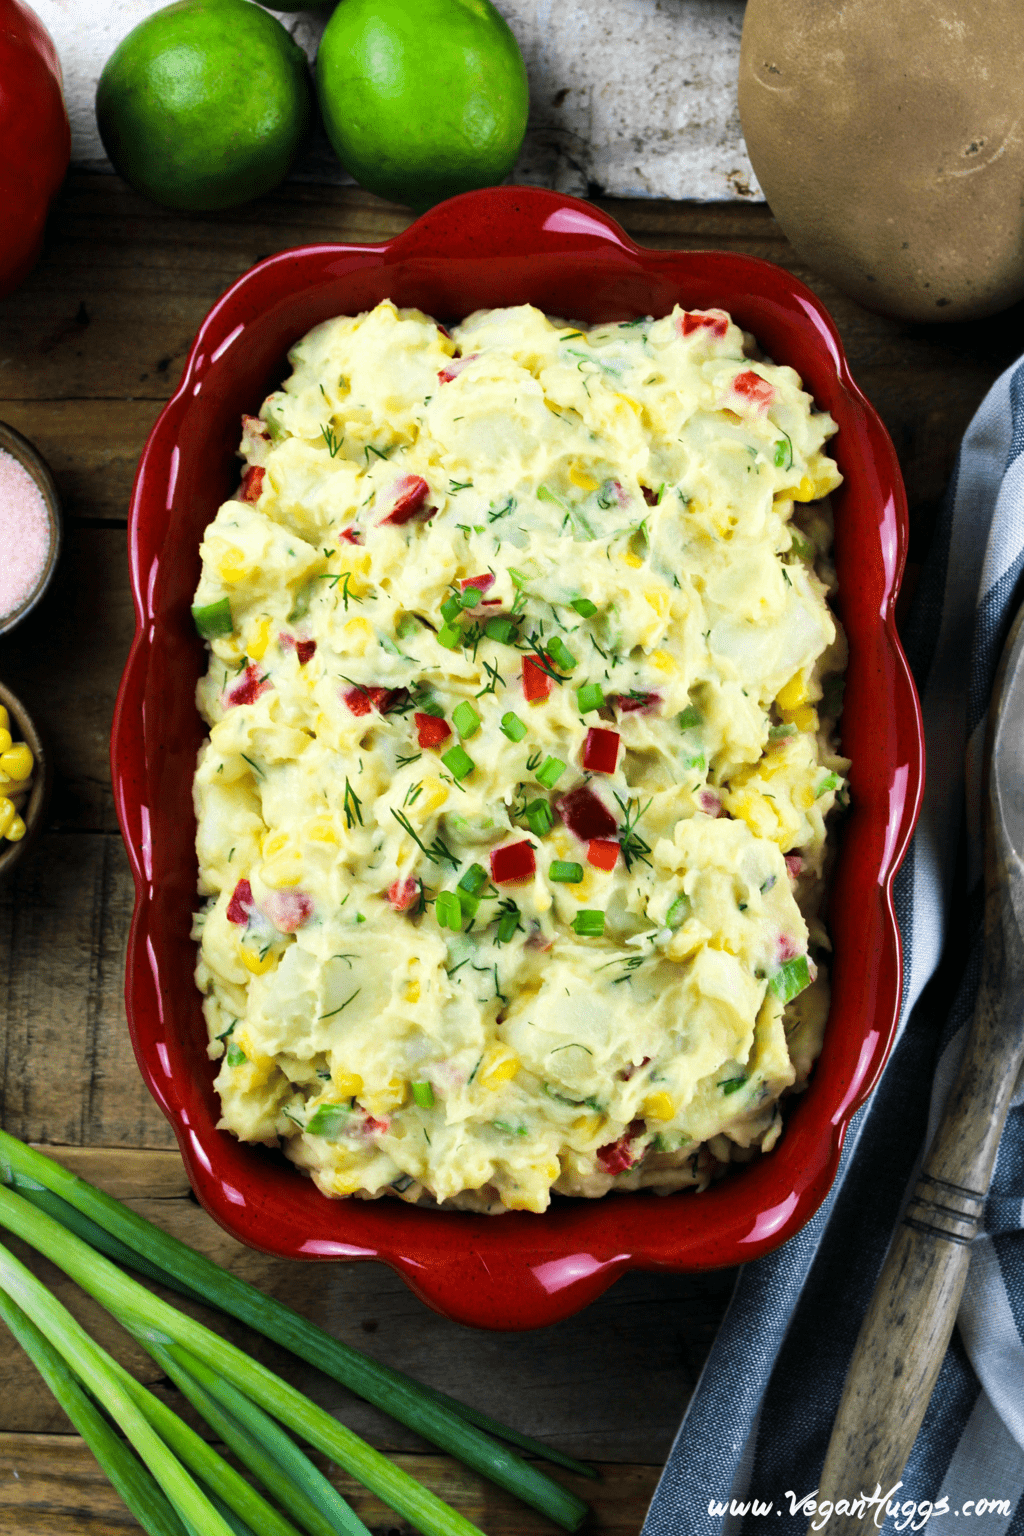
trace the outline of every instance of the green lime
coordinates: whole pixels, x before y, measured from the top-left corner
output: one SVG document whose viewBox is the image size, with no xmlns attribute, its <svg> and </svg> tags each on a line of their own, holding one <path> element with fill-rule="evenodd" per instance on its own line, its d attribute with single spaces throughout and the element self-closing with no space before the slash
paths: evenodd
<svg viewBox="0 0 1024 1536">
<path fill-rule="evenodd" d="M 528 89 L 524 63 L 513 33 L 489 0 L 342 0 L 326 25 L 317 59 L 317 87 L 327 134 L 347 170 L 368 190 L 421 211 L 454 194 L 504 181 L 515 163 L 527 123 Z"/>
<path fill-rule="evenodd" d="M 135 188 L 166 206 L 193 211 L 228 208 L 266 193 L 285 177 L 311 121 L 312 101 L 305 55 L 278 20 L 248 0 L 177 0 L 140 23 L 125 37 L 104 66 L 97 88 L 96 111 L 101 140 L 116 170 Z"/>
</svg>

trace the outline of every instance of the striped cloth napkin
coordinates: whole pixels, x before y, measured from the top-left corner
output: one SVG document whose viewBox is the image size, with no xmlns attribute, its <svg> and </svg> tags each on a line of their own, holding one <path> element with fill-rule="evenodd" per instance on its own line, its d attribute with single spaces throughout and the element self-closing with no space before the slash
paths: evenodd
<svg viewBox="0 0 1024 1536">
<path fill-rule="evenodd" d="M 828 1532 L 827 1512 L 811 1507 L 856 1337 L 890 1241 L 959 1065 L 980 974 L 982 903 L 982 753 L 989 696 L 1004 639 L 1015 614 L 1024 566 L 1024 357 L 997 380 L 969 426 L 903 638 L 922 699 L 927 745 L 927 786 L 919 826 L 895 885 L 895 905 L 904 944 L 904 999 L 898 1040 L 878 1088 L 850 1125 L 835 1186 L 812 1222 L 783 1248 L 741 1269 L 734 1294 L 652 1500 L 641 1536 L 803 1535 L 810 1523 Z M 959 1320 L 900 1488 L 867 1516 L 880 1531 L 956 1529 L 959 1536 L 1024 1535 L 1024 1089 L 1019 1085 L 1000 1147 L 982 1233 L 976 1240 Z M 957 865 L 965 796 L 967 855 Z"/>
</svg>

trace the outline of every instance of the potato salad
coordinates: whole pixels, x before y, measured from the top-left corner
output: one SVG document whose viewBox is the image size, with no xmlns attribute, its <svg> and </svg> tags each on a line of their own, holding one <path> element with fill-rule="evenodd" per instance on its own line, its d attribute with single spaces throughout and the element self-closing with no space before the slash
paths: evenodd
<svg viewBox="0 0 1024 1536">
<path fill-rule="evenodd" d="M 329 1196 L 392 1197 L 483 1211 L 545 1211 L 553 1194 L 590 1197 L 637 1187 L 704 1187 L 730 1165 L 770 1150 L 782 1130 L 780 1099 L 807 1081 L 828 1011 L 822 902 L 828 813 L 845 800 L 847 762 L 835 751 L 846 643 L 830 608 L 832 527 L 827 497 L 842 479 L 823 447 L 835 429 L 790 368 L 770 362 L 723 310 L 691 311 L 582 328 L 524 306 L 475 313 L 451 328 L 385 301 L 366 314 L 323 322 L 291 350 L 289 377 L 241 427 L 242 484 L 206 529 L 193 617 L 211 652 L 197 703 L 209 730 L 194 780 L 200 889 L 198 976 L 226 1132 L 281 1148 Z"/>
</svg>

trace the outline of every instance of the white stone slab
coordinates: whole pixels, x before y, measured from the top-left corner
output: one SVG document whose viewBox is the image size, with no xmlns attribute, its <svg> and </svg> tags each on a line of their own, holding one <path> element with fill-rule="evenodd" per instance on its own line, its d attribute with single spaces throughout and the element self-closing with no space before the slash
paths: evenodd
<svg viewBox="0 0 1024 1536">
<path fill-rule="evenodd" d="M 734 99 L 743 0 L 496 0 L 524 51 L 531 88 L 531 122 L 513 180 L 548 186 L 576 195 L 671 198 L 703 201 L 762 200 L 743 143 Z M 94 123 L 93 100 L 98 75 L 117 43 L 140 21 L 162 7 L 166 0 L 30 0 L 54 39 L 62 61 L 76 163 L 103 163 L 103 149 Z M 321 135 L 297 169 L 303 179 L 350 182 Z M 325 18 L 309 12 L 280 17 L 313 59 Z"/>
</svg>

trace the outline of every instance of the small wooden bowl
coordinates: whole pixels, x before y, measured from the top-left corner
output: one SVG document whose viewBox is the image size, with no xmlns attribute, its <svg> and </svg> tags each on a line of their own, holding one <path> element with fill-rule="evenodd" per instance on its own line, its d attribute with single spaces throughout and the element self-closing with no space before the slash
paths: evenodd
<svg viewBox="0 0 1024 1536">
<path fill-rule="evenodd" d="M 28 798 L 19 804 L 19 813 L 25 821 L 26 834 L 19 842 L 11 842 L 0 836 L 0 880 L 9 875 L 37 838 L 44 822 L 52 784 L 52 762 L 37 728 L 21 701 L 0 681 L 0 702 L 9 712 L 11 734 L 15 741 L 23 741 L 29 746 L 35 761 Z"/>
<path fill-rule="evenodd" d="M 0 421 L 0 448 L 16 459 L 31 476 L 42 495 L 47 514 L 49 527 L 49 543 L 46 560 L 36 583 L 19 606 L 4 615 L 0 615 L 0 635 L 10 632 L 38 604 L 49 586 L 56 569 L 62 542 L 62 518 L 60 501 L 55 482 L 49 467 L 32 443 L 7 424 Z"/>
</svg>

